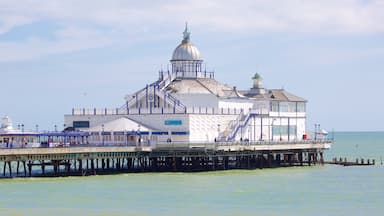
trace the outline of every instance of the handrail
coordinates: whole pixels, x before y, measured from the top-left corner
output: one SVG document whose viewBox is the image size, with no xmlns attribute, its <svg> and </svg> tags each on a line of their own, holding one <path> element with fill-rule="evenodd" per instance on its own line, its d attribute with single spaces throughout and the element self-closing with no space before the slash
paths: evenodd
<svg viewBox="0 0 384 216">
<path fill-rule="evenodd" d="M 147 114 L 181 114 L 179 113 L 188 114 L 205 114 L 210 115 L 208 114 L 232 115 L 236 115 L 238 119 L 242 119 L 239 113 L 239 109 L 234 108 L 228 109 L 218 109 L 214 107 L 186 107 L 181 102 L 178 107 L 177 105 L 175 110 L 173 107 L 166 108 L 162 107 L 142 108 L 109 108 L 72 108 L 72 115 L 124 115 Z M 232 120 L 226 128 L 226 130 L 230 128 L 235 126 L 237 120 Z"/>
<path fill-rule="evenodd" d="M 226 140 L 228 136 L 227 134 L 231 132 L 232 130 L 233 132 L 234 127 L 238 124 L 240 120 L 243 115 L 243 110 L 241 110 L 238 116 L 237 116 L 235 120 L 231 120 L 224 131 L 224 132 L 221 133 L 225 136 L 223 136 L 219 138 L 219 141 L 224 141 Z M 221 139 L 224 138 L 224 140 Z"/>
<path fill-rule="evenodd" d="M 186 107 L 185 105 L 180 102 L 180 100 L 179 100 L 164 90 L 164 88 L 176 78 L 173 74 L 169 75 L 164 79 L 160 81 L 159 80 L 152 83 L 146 87 L 143 88 L 138 91 L 137 91 L 132 95 L 136 95 L 136 97 L 134 97 L 130 98 L 125 104 L 120 107 L 120 109 L 127 109 L 127 105 L 129 107 L 132 103 L 132 101 L 135 101 L 137 96 L 138 97 L 145 93 L 146 88 L 155 86 L 161 92 L 177 106 L 175 107 L 181 107 L 181 109 L 185 109 Z"/>
<path fill-rule="evenodd" d="M 276 141 L 252 141 L 218 142 L 188 142 L 184 141 L 174 142 L 144 142 L 140 143 L 123 141 L 119 142 L 113 142 L 107 141 L 103 142 L 97 141 L 99 142 L 78 143 L 74 144 L 68 143 L 52 143 L 52 145 L 45 146 L 37 145 L 41 143 L 30 143 L 27 145 L 21 145 L 15 144 L 11 147 L 7 147 L 3 145 L 0 145 L 0 154 L 3 149 L 15 149 L 56 148 L 67 148 L 90 147 L 149 147 L 153 149 L 162 148 L 191 148 L 218 149 L 219 147 L 223 147 L 240 146 L 240 147 L 270 145 L 268 146 L 281 145 L 285 145 L 306 144 L 310 145 L 319 144 L 329 144 L 333 143 L 333 139 L 324 139 L 320 140 L 310 140 Z"/>
<path fill-rule="evenodd" d="M 250 118 L 251 115 L 254 115 L 250 113 L 252 112 L 248 112 L 246 116 L 245 114 L 245 119 L 241 121 L 239 121 L 234 130 L 233 129 L 233 133 L 232 131 L 229 137 L 228 135 L 228 141 L 229 141 L 233 140 L 236 136 L 237 133 L 240 128 L 244 128 L 244 127 L 248 122 Z"/>
</svg>

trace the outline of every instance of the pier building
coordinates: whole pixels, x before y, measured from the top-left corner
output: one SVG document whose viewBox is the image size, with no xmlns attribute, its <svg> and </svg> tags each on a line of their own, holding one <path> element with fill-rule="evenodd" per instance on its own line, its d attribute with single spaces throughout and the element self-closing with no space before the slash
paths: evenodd
<svg viewBox="0 0 384 216">
<path fill-rule="evenodd" d="M 170 63 L 170 70 L 159 70 L 158 79 L 132 94 L 125 96 L 123 105 L 116 108 L 105 109 L 91 108 L 74 108 L 70 114 L 65 115 L 65 125 L 77 130 L 88 131 L 92 134 L 91 139 L 95 141 L 113 142 L 126 140 L 146 143 L 153 145 L 170 142 L 191 143 L 195 142 L 272 141 L 299 141 L 306 138 L 306 100 L 282 89 L 268 89 L 263 86 L 263 78 L 257 73 L 250 80 L 250 88 L 246 90 L 241 90 L 229 85 L 222 83 L 216 79 L 214 71 L 206 71 L 203 66 L 203 59 L 198 48 L 192 43 L 189 29 L 186 24 L 181 43 L 174 49 Z"/>
<path fill-rule="evenodd" d="M 214 72 L 203 69 L 203 60 L 197 47 L 192 43 L 189 30 L 186 25 L 181 43 L 175 48 L 170 61 L 171 66 L 170 70 L 160 70 L 157 79 L 135 92 L 124 97 L 124 104 L 115 108 L 73 108 L 71 113 L 64 116 L 65 129 L 61 131 L 38 131 L 34 132 L 24 131 L 24 126 L 15 130 L 9 117 L 4 118 L 0 130 L 0 171 L 3 177 L 54 176 L 87 175 L 136 172 L 177 172 L 260 168 L 311 165 L 315 163 L 324 163 L 323 151 L 331 147 L 332 141 L 321 136 L 317 125 L 313 137 L 307 137 L 306 124 L 306 100 L 283 89 L 268 89 L 263 86 L 263 78 L 257 73 L 253 76 L 248 89 L 244 90 L 217 81 Z"/>
</svg>

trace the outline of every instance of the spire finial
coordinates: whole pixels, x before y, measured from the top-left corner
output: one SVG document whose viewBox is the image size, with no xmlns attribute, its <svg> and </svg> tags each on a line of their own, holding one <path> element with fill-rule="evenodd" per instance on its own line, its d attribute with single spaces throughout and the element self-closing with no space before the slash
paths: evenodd
<svg viewBox="0 0 384 216">
<path fill-rule="evenodd" d="M 188 29 L 188 24 L 186 21 L 185 25 L 185 29 L 183 33 L 183 42 L 188 42 L 190 39 L 190 33 Z"/>
</svg>

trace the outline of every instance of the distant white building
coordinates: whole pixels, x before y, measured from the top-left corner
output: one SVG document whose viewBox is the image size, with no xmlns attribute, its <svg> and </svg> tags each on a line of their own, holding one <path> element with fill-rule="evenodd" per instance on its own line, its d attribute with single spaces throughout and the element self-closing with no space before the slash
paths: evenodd
<svg viewBox="0 0 384 216">
<path fill-rule="evenodd" d="M 170 71 L 160 71 L 158 80 L 145 86 L 136 92 L 125 97 L 125 105 L 115 109 L 73 109 L 71 114 L 65 115 L 65 125 L 78 130 L 90 131 L 94 140 L 102 140 L 106 142 L 146 142 L 150 143 L 181 142 L 248 141 L 252 142 L 261 141 L 294 141 L 303 139 L 306 135 L 306 100 L 281 89 L 264 89 L 262 82 L 262 77 L 258 74 L 254 74 L 252 87 L 248 90 L 237 90 L 236 87 L 223 84 L 216 80 L 214 72 L 205 71 L 202 66 L 203 61 L 197 48 L 190 40 L 190 33 L 186 26 L 181 44 L 176 47 L 170 61 L 172 66 Z"/>
<path fill-rule="evenodd" d="M 11 118 L 7 116 L 6 116 L 2 118 L 2 119 L 0 127 L 0 148 L 25 147 L 29 142 L 30 144 L 31 142 L 30 146 L 34 146 L 32 143 L 35 143 L 37 139 L 36 136 L 37 133 L 29 131 L 24 130 L 24 125 L 18 125 L 17 129 L 13 127 L 13 124 Z"/>
</svg>

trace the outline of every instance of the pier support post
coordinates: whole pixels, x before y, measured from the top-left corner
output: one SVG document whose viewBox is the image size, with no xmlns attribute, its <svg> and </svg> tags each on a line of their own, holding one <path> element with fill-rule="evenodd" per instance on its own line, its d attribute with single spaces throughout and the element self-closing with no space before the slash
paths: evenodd
<svg viewBox="0 0 384 216">
<path fill-rule="evenodd" d="M 273 154 L 268 153 L 268 157 L 267 155 L 268 159 L 268 166 L 269 168 L 272 167 L 273 155 Z"/>
<path fill-rule="evenodd" d="M 91 159 L 91 169 L 93 174 L 95 175 L 96 173 L 95 168 L 94 159 Z"/>
<path fill-rule="evenodd" d="M 10 161 L 8 162 L 9 172 L 9 176 L 12 177 L 12 169 L 11 165 L 12 161 Z"/>
<path fill-rule="evenodd" d="M 3 172 L 3 176 L 7 175 L 6 174 L 6 162 L 7 164 L 6 160 L 4 163 Z"/>
<path fill-rule="evenodd" d="M 313 153 L 307 153 L 308 157 L 308 166 L 311 166 L 312 154 Z"/>
<path fill-rule="evenodd" d="M 26 165 L 26 161 L 23 161 L 23 167 L 24 173 L 24 177 L 27 177 L 27 172 Z"/>
<path fill-rule="evenodd" d="M 264 165 L 264 159 L 263 161 L 264 158 L 262 154 L 258 156 L 259 166 L 260 169 L 263 169 Z"/>
<path fill-rule="evenodd" d="M 301 167 L 302 165 L 303 167 L 303 153 L 301 152 L 298 153 L 298 159 Z"/>
<path fill-rule="evenodd" d="M 177 170 L 177 164 L 176 159 L 174 156 L 172 159 L 172 167 L 174 172 L 178 171 Z"/>
<path fill-rule="evenodd" d="M 29 160 L 28 165 L 29 177 L 33 176 L 32 175 L 32 162 L 30 161 Z"/>
<path fill-rule="evenodd" d="M 314 164 L 317 164 L 318 162 L 318 154 L 316 151 L 313 155 L 314 159 Z"/>
<path fill-rule="evenodd" d="M 281 162 L 281 155 L 279 152 L 276 156 L 276 161 L 279 166 L 280 166 Z"/>
<path fill-rule="evenodd" d="M 58 173 L 58 168 L 57 161 L 53 160 L 50 162 L 52 162 L 55 175 Z"/>
<path fill-rule="evenodd" d="M 284 160 L 283 158 L 284 162 L 284 166 L 288 166 L 286 165 L 289 164 L 289 159 L 287 154 L 283 154 Z"/>
<path fill-rule="evenodd" d="M 292 154 L 288 154 L 288 156 L 289 166 L 293 166 L 294 162 L 294 155 Z"/>
<path fill-rule="evenodd" d="M 247 156 L 248 169 L 252 169 L 252 155 L 250 154 L 248 155 Z"/>
<path fill-rule="evenodd" d="M 80 159 L 78 160 L 79 162 L 79 169 L 78 169 L 81 173 L 83 169 L 82 165 L 82 161 L 84 160 Z"/>
<path fill-rule="evenodd" d="M 45 172 L 45 161 L 43 160 L 42 159 L 41 164 L 42 173 L 44 176 Z"/>
<path fill-rule="evenodd" d="M 19 171 L 20 161 L 17 161 L 17 167 L 16 171 L 17 175 L 19 175 Z"/>
</svg>

